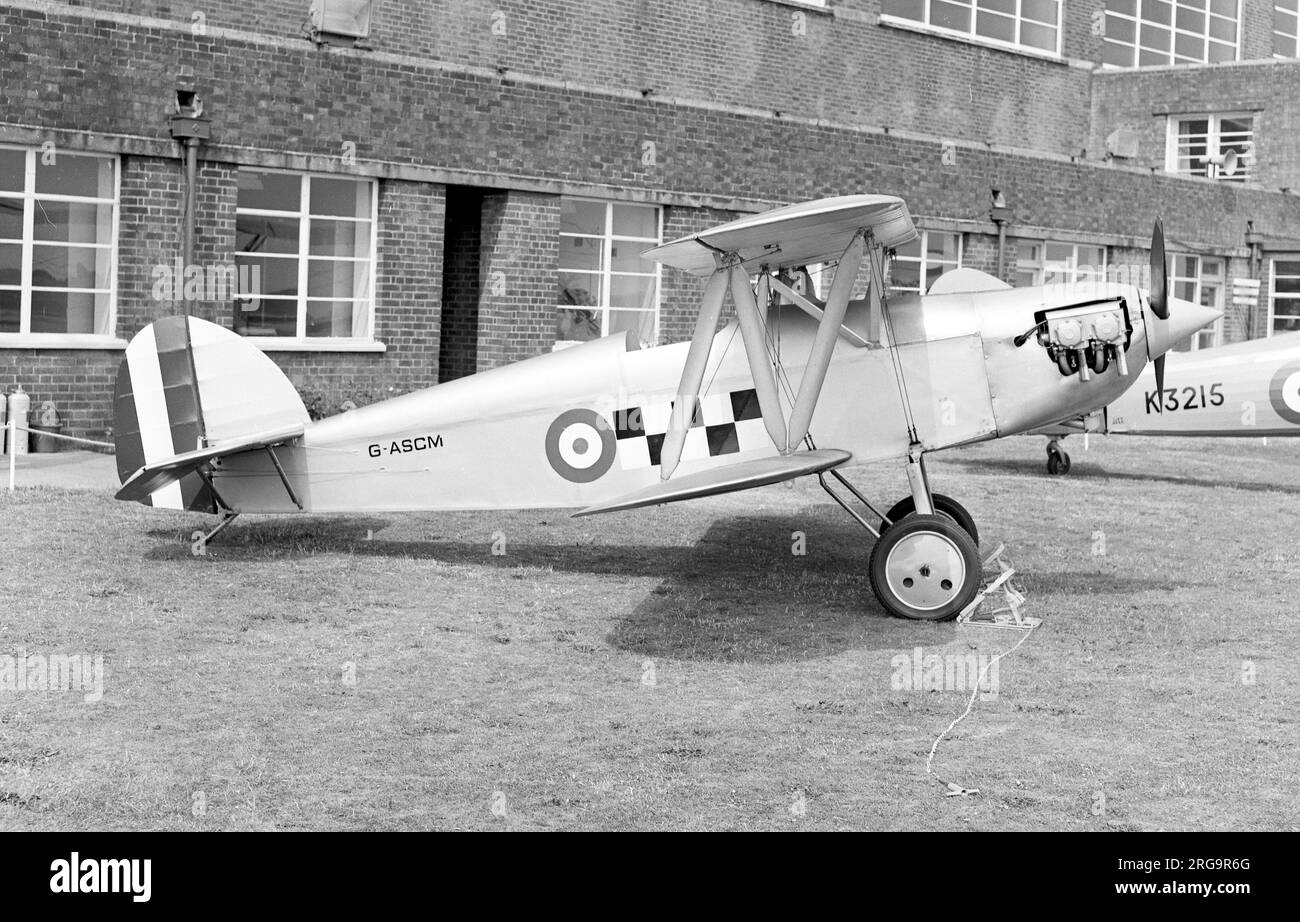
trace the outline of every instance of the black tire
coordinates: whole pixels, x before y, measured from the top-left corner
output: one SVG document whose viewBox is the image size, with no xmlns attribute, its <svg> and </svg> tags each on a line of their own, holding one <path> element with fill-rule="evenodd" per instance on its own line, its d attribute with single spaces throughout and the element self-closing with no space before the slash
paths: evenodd
<svg viewBox="0 0 1300 922">
<path fill-rule="evenodd" d="M 895 523 L 876 543 L 870 555 L 869 573 L 872 590 L 883 607 L 892 615 L 913 620 L 941 621 L 953 618 L 975 597 L 981 581 L 982 565 L 977 547 L 969 534 L 944 514 L 914 514 Z M 927 539 L 925 547 L 914 546 L 920 539 Z"/>
<path fill-rule="evenodd" d="M 974 519 L 966 509 L 953 498 L 937 493 L 932 493 L 931 498 L 935 511 L 952 519 L 968 533 L 977 546 L 980 539 Z M 915 502 L 912 496 L 908 496 L 896 503 L 886 514 L 886 520 L 895 525 L 904 518 L 915 513 Z M 882 536 L 892 526 L 882 522 L 881 529 Z"/>
<path fill-rule="evenodd" d="M 1047 467 L 1049 474 L 1054 476 L 1065 475 L 1069 473 L 1071 468 L 1071 459 L 1067 452 L 1053 452 L 1048 455 Z"/>
</svg>

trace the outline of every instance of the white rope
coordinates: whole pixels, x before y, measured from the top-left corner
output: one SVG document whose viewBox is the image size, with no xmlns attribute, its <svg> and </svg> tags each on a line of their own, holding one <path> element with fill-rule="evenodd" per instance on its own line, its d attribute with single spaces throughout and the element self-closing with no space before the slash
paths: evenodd
<svg viewBox="0 0 1300 922">
<path fill-rule="evenodd" d="M 18 431 L 38 434 L 39 435 L 71 442 L 112 449 L 115 449 L 115 444 L 111 443 L 69 436 L 44 430 L 37 430 L 22 426 L 17 425 L 15 421 L 14 426 Z"/>
<path fill-rule="evenodd" d="M 934 776 L 936 780 L 949 789 L 948 794 L 952 796 L 962 796 L 978 793 L 978 789 L 967 789 L 943 778 L 933 772 L 932 765 L 938 746 L 958 724 L 970 714 L 980 691 L 989 669 L 1004 657 L 1014 652 L 1032 635 L 1032 629 L 1026 631 L 1017 643 L 1010 648 L 998 654 L 986 663 L 980 672 L 964 711 L 955 719 L 948 726 L 935 740 L 930 749 L 926 764 L 926 774 Z"/>
</svg>

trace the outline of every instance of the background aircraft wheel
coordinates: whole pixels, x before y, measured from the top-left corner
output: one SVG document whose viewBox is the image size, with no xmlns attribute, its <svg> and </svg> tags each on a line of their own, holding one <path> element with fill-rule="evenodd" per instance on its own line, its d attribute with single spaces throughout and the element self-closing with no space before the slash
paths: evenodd
<svg viewBox="0 0 1300 922">
<path fill-rule="evenodd" d="M 1071 468 L 1071 459 L 1067 452 L 1061 451 L 1053 452 L 1049 451 L 1047 465 L 1048 472 L 1052 475 L 1061 475 L 1068 474 Z"/>
<path fill-rule="evenodd" d="M 953 520 L 968 533 L 978 546 L 979 536 L 975 522 L 969 512 L 955 499 L 939 493 L 931 493 L 931 499 L 936 512 Z M 904 518 L 915 513 L 915 500 L 909 495 L 898 502 L 887 511 L 886 518 L 894 525 L 887 525 L 882 522 L 881 529 L 882 535 Z"/>
<path fill-rule="evenodd" d="M 970 535 L 945 514 L 914 514 L 897 521 L 880 538 L 872 549 L 869 565 L 870 582 L 877 599 L 893 615 L 915 620 L 946 620 L 954 617 L 974 598 L 980 582 L 982 567 L 977 547 Z"/>
</svg>

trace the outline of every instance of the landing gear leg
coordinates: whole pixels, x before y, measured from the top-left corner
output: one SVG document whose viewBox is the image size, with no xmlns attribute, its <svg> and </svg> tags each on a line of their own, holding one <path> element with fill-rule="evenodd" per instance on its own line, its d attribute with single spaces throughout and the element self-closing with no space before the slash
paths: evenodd
<svg viewBox="0 0 1300 922">
<path fill-rule="evenodd" d="M 906 470 L 909 483 L 914 511 L 919 514 L 934 514 L 934 507 L 931 492 L 925 467 L 923 454 L 919 449 L 914 447 L 909 453 Z"/>
<path fill-rule="evenodd" d="M 1071 468 L 1071 460 L 1069 455 L 1062 447 L 1058 439 L 1050 439 L 1047 448 L 1047 469 L 1050 474 L 1055 476 L 1068 474 Z"/>
</svg>

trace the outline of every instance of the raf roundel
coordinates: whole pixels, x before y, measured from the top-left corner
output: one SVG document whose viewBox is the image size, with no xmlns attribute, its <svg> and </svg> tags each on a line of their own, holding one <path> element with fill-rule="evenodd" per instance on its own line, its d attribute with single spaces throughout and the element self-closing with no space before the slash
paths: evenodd
<svg viewBox="0 0 1300 922">
<path fill-rule="evenodd" d="M 589 483 L 603 476 L 613 464 L 617 451 L 617 441 L 612 427 L 601 415 L 589 409 L 574 409 L 561 414 L 549 427 L 545 445 L 547 458 L 552 468 L 565 479 L 575 483 Z"/>
<path fill-rule="evenodd" d="M 1270 401 L 1274 409 L 1283 419 L 1295 424 L 1300 424 L 1300 362 L 1291 362 L 1280 368 L 1273 377 L 1269 390 Z"/>
</svg>

